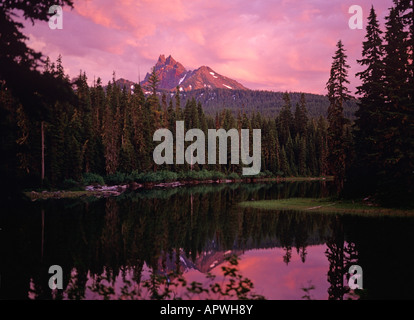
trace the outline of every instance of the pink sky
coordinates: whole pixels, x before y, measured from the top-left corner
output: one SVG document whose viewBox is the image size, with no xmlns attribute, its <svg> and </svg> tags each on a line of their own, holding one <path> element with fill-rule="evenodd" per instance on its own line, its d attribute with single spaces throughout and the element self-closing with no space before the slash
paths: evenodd
<svg viewBox="0 0 414 320">
<path fill-rule="evenodd" d="M 72 78 L 84 70 L 90 81 L 95 77 L 101 77 L 104 83 L 110 80 L 114 70 L 117 77 L 137 81 L 140 73 L 141 80 L 156 62 L 160 54 L 171 55 L 189 70 L 207 65 L 217 72 L 234 79 L 251 89 L 279 91 L 298 91 L 325 94 L 325 87 L 337 41 L 341 38 L 348 53 L 348 62 L 351 66 L 349 79 L 351 83 L 349 87 L 353 93 L 359 81 L 354 76 L 360 69 L 355 60 L 361 58 L 362 42 L 365 35 L 366 19 L 373 2 L 383 28 L 383 21 L 393 0 L 360 1 L 340 0 L 231 0 L 227 1 L 211 0 L 169 0 L 74 0 L 74 10 L 65 9 L 63 17 L 63 30 L 50 30 L 47 22 L 37 22 L 34 27 L 28 22 L 24 33 L 30 36 L 29 45 L 54 59 L 61 53 L 65 70 Z M 364 30 L 351 30 L 347 23 L 352 14 L 348 13 L 349 6 L 357 4 L 363 8 Z"/>
</svg>

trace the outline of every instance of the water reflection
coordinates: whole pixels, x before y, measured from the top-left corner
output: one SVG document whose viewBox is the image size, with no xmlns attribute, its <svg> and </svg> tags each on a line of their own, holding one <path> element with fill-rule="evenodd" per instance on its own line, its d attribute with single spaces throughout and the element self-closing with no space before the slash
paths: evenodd
<svg viewBox="0 0 414 320">
<path fill-rule="evenodd" d="M 360 264 L 364 270 L 364 298 L 393 297 L 412 297 L 413 277 L 408 270 L 412 270 L 413 264 L 408 258 L 414 243 L 412 219 L 395 219 L 348 217 L 313 213 L 261 211 L 247 208 L 241 209 L 236 204 L 241 201 L 295 197 L 318 197 L 330 195 L 330 184 L 316 182 L 277 184 L 208 185 L 164 190 L 147 190 L 124 194 L 116 198 L 72 200 L 53 200 L 42 202 L 16 204 L 1 215 L 1 270 L 0 299 L 96 299 L 105 296 L 112 298 L 124 297 L 127 291 L 140 298 L 151 299 L 151 290 L 142 285 L 153 276 L 164 276 L 181 272 L 188 281 L 205 282 L 207 272 L 219 279 L 222 275 L 221 267 L 226 265 L 225 259 L 235 253 L 240 257 L 238 268 L 241 274 L 254 282 L 256 292 L 270 299 L 301 299 L 310 287 L 315 287 L 309 294 L 312 299 L 345 299 L 349 297 L 346 275 L 349 265 Z M 50 290 L 48 268 L 57 263 L 64 271 L 64 290 Z M 393 266 L 394 280 L 384 284 L 382 266 Z"/>
</svg>

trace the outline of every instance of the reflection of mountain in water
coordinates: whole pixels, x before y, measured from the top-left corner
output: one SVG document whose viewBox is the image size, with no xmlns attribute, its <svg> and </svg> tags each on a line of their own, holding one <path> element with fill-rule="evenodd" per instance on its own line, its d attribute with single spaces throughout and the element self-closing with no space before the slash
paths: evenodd
<svg viewBox="0 0 414 320">
<path fill-rule="evenodd" d="M 190 269 L 195 269 L 205 274 L 225 262 L 226 258 L 233 254 L 240 256 L 247 250 L 294 247 L 298 249 L 308 246 L 324 244 L 332 235 L 332 230 L 326 227 L 310 229 L 304 224 L 307 223 L 296 219 L 302 214 L 290 212 L 285 213 L 278 213 L 279 217 L 279 223 L 285 224 L 290 222 L 291 226 L 287 228 L 291 233 L 277 233 L 275 229 L 273 232 L 266 235 L 258 236 L 256 233 L 246 238 L 243 237 L 243 233 L 238 235 L 230 246 L 223 247 L 220 242 L 220 238 L 217 234 L 213 240 L 207 240 L 203 246 L 203 250 L 199 252 L 193 257 L 191 251 L 187 254 L 181 247 L 179 251 L 179 271 L 184 272 Z M 177 270 L 177 259 L 175 251 L 170 254 L 162 255 L 158 262 L 158 269 L 165 271 L 165 270 L 172 271 Z M 262 212 L 261 215 L 272 214 L 276 213 Z M 253 215 L 253 212 L 248 212 L 247 215 Z M 268 221 L 265 218 L 263 222 Z"/>
<path fill-rule="evenodd" d="M 176 272 L 183 273 L 187 272 L 192 269 L 197 270 L 203 273 L 207 273 L 211 271 L 225 262 L 227 258 L 233 255 L 239 256 L 244 252 L 240 250 L 217 251 L 213 250 L 205 251 L 198 253 L 196 258 L 193 260 L 187 256 L 183 250 L 179 251 L 178 261 L 175 250 L 172 254 L 160 257 L 158 264 L 158 270 L 160 274 L 167 274 L 170 272 Z"/>
</svg>

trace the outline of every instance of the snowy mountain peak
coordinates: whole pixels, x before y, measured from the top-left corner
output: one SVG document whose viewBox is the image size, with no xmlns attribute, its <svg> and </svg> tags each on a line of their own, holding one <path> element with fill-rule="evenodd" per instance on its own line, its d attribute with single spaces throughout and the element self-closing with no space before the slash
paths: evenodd
<svg viewBox="0 0 414 320">
<path fill-rule="evenodd" d="M 159 89 L 169 90 L 174 91 L 178 85 L 181 91 L 188 91 L 207 88 L 215 89 L 215 88 L 244 90 L 248 90 L 248 89 L 236 81 L 221 75 L 216 72 L 208 66 L 202 66 L 193 71 L 187 71 L 183 65 L 176 61 L 170 54 L 166 59 L 164 54 L 161 54 L 158 59 L 157 63 L 155 64 L 154 69 L 160 81 L 159 84 Z M 141 84 L 143 87 L 148 86 L 148 82 L 150 74 L 148 72 Z"/>
</svg>

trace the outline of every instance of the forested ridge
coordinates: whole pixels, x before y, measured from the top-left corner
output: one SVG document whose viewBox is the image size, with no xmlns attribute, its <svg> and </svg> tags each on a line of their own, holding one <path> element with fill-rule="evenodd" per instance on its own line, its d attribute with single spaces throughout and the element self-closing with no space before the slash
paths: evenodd
<svg viewBox="0 0 414 320">
<path fill-rule="evenodd" d="M 259 111 L 263 117 L 276 117 L 284 106 L 283 96 L 285 92 L 279 92 L 256 90 L 232 90 L 220 89 L 210 90 L 196 90 L 184 93 L 183 99 L 185 100 L 194 98 L 203 104 L 206 114 L 212 114 L 224 108 L 229 109 L 236 113 L 241 109 L 249 115 Z M 329 104 L 328 98 L 324 95 L 296 92 L 289 92 L 290 97 L 293 108 L 300 102 L 302 94 L 305 96 L 308 115 L 315 118 L 322 116 L 326 117 Z M 357 109 L 357 101 L 354 97 L 351 101 L 346 101 L 344 108 L 344 116 L 350 119 L 354 119 L 354 114 Z"/>
<path fill-rule="evenodd" d="M 213 115 L 217 112 L 223 109 L 229 109 L 236 115 L 239 110 L 243 110 L 246 114 L 251 115 L 255 112 L 260 112 L 263 117 L 276 117 L 284 105 L 283 96 L 285 92 L 277 91 L 253 90 L 244 90 L 212 89 L 207 88 L 180 92 L 183 103 L 194 98 L 197 102 L 201 102 L 206 114 Z M 327 116 L 327 112 L 329 105 L 329 101 L 326 95 L 307 93 L 303 93 L 305 96 L 308 114 L 311 117 Z M 348 101 L 345 101 L 344 110 L 344 116 L 349 119 L 355 119 L 355 113 L 358 108 L 357 105 L 358 100 L 354 97 Z M 302 92 L 289 92 L 291 100 L 293 106 L 300 102 Z M 120 85 L 122 90 L 125 87 L 130 92 L 130 86 L 135 84 L 133 82 L 123 79 L 119 79 L 115 82 Z M 175 93 L 165 90 L 159 90 L 159 96 L 165 93 L 168 99 L 174 99 Z"/>
</svg>

